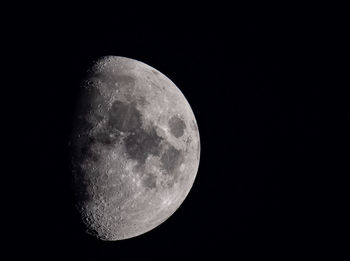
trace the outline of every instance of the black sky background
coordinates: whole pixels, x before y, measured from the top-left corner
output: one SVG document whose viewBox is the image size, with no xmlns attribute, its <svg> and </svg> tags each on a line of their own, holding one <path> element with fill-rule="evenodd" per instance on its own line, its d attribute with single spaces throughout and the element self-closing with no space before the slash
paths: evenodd
<svg viewBox="0 0 350 261">
<path fill-rule="evenodd" d="M 12 241 L 20 255 L 36 257 L 41 260 L 72 258 L 79 260 L 122 259 L 127 258 L 168 259 L 174 256 L 213 256 L 220 260 L 224 257 L 261 256 L 265 253 L 287 256 L 301 250 L 308 249 L 315 234 L 315 221 L 308 216 L 313 207 L 305 197 L 309 180 L 308 175 L 318 160 L 320 118 L 323 111 L 316 110 L 321 91 L 308 80 L 311 73 L 312 51 L 316 48 L 311 42 L 313 29 L 297 23 L 298 19 L 282 19 L 284 14 L 274 19 L 266 17 L 253 19 L 249 16 L 238 16 L 223 9 L 183 13 L 157 12 L 141 17 L 137 14 L 117 8 L 114 15 L 82 15 L 83 11 L 73 11 L 69 14 L 37 11 L 39 15 L 26 16 L 12 24 L 13 53 L 18 55 L 10 77 L 17 107 L 12 110 L 18 117 L 11 118 L 10 125 L 16 127 L 11 132 L 17 136 L 23 159 L 11 170 L 19 175 L 18 188 L 21 192 L 13 200 L 17 203 L 9 206 L 10 219 L 16 223 Z M 150 232 L 135 238 L 116 242 L 102 242 L 86 234 L 74 208 L 70 179 L 68 145 L 71 121 L 80 81 L 91 61 L 105 55 L 118 55 L 140 60 L 164 73 L 179 87 L 189 102 L 197 119 L 201 140 L 201 160 L 196 180 L 190 193 L 180 208 L 164 223 Z"/>
</svg>

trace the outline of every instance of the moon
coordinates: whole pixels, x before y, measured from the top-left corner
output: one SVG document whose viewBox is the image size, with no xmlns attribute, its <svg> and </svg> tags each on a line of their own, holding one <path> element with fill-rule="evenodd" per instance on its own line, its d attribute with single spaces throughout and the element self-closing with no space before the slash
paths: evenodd
<svg viewBox="0 0 350 261">
<path fill-rule="evenodd" d="M 107 56 L 99 59 L 90 67 L 82 84 L 73 121 L 74 125 L 71 137 L 71 158 L 75 199 L 75 204 L 88 233 L 100 239 L 110 241 L 127 239 L 146 233 L 161 224 L 177 210 L 188 194 L 196 177 L 200 159 L 200 140 L 198 128 L 192 109 L 182 93 L 171 80 L 157 70 L 146 64 L 136 60 L 117 56 Z"/>
</svg>

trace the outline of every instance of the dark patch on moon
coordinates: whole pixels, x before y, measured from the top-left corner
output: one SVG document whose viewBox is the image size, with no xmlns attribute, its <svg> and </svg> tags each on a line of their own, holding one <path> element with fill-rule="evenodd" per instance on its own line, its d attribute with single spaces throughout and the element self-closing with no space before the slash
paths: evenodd
<svg viewBox="0 0 350 261">
<path fill-rule="evenodd" d="M 162 167 L 166 172 L 166 174 L 170 175 L 174 174 L 175 171 L 180 165 L 183 161 L 184 160 L 183 155 L 180 150 L 178 150 L 174 147 L 171 145 L 169 145 L 169 146 L 163 153 L 160 160 L 161 160 Z"/>
<path fill-rule="evenodd" d="M 94 108 L 97 104 L 101 104 L 105 102 L 99 90 L 92 84 L 87 85 L 86 82 L 81 88 L 80 93 L 80 97 L 77 104 L 76 113 L 81 116 L 84 117 L 89 114 L 93 112 Z"/>
<path fill-rule="evenodd" d="M 135 102 L 129 103 L 124 103 L 120 101 L 115 101 L 112 105 L 112 106 L 109 112 L 109 119 L 108 124 L 111 128 L 116 129 L 120 131 L 131 131 L 137 129 L 141 127 L 141 113 L 137 110 Z"/>
<path fill-rule="evenodd" d="M 137 103 L 142 106 L 144 106 L 148 104 L 149 104 L 149 103 L 145 97 L 143 96 L 139 96 L 141 97 L 137 98 Z"/>
<path fill-rule="evenodd" d="M 186 126 L 183 120 L 180 118 L 176 116 L 173 116 L 168 122 L 170 128 L 170 132 L 177 138 L 181 137 L 184 133 L 184 128 L 185 130 Z"/>
<path fill-rule="evenodd" d="M 81 149 L 81 154 L 88 159 L 94 162 L 97 162 L 99 158 L 97 156 L 91 149 L 90 145 L 88 144 L 84 145 Z"/>
<path fill-rule="evenodd" d="M 80 150 L 78 154 L 76 154 L 78 157 L 78 162 L 82 162 L 85 158 L 94 162 L 97 162 L 99 159 L 98 155 L 92 149 L 95 142 L 95 139 L 92 137 L 85 137 L 81 139 L 80 144 Z"/>
<path fill-rule="evenodd" d="M 162 139 L 156 132 L 155 128 L 151 128 L 150 130 L 146 130 L 141 128 L 135 132 L 130 134 L 125 140 L 125 144 L 126 150 L 130 158 L 134 160 L 137 160 L 139 164 L 144 164 L 146 159 L 149 154 L 157 156 L 160 152 L 160 146 Z"/>
<path fill-rule="evenodd" d="M 150 173 L 147 173 L 144 177 L 142 181 L 143 185 L 144 185 L 144 187 L 151 189 L 156 188 L 156 182 L 157 178 L 154 174 Z"/>
</svg>

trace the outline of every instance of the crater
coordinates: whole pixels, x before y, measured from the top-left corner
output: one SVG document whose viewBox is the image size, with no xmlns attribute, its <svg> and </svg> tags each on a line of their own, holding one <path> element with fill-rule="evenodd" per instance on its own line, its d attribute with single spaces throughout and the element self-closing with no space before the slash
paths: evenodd
<svg viewBox="0 0 350 261">
<path fill-rule="evenodd" d="M 181 137 L 184 133 L 184 128 L 185 130 L 186 126 L 183 120 L 180 118 L 176 116 L 173 116 L 168 122 L 168 124 L 170 128 L 170 132 L 177 138 Z"/>
<path fill-rule="evenodd" d="M 112 105 L 112 106 L 109 112 L 109 117 L 108 124 L 112 129 L 116 129 L 120 131 L 131 131 L 141 127 L 141 113 L 137 110 L 135 102 L 129 103 L 124 103 L 120 101 L 115 101 Z"/>
</svg>

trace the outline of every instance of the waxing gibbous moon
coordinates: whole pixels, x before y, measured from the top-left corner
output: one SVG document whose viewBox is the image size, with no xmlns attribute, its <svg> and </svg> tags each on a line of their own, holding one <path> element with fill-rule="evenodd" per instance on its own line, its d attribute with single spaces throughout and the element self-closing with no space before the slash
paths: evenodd
<svg viewBox="0 0 350 261">
<path fill-rule="evenodd" d="M 137 236 L 147 232 L 158 226 L 173 214 L 187 196 L 193 184 L 198 169 L 200 157 L 200 142 L 198 129 L 195 117 L 187 100 L 175 84 L 159 71 L 139 61 L 117 56 L 108 56 L 98 60 L 91 66 L 83 83 L 77 106 L 71 140 L 71 158 L 76 202 L 76 206 L 89 233 L 103 240 L 121 240 Z"/>
</svg>

